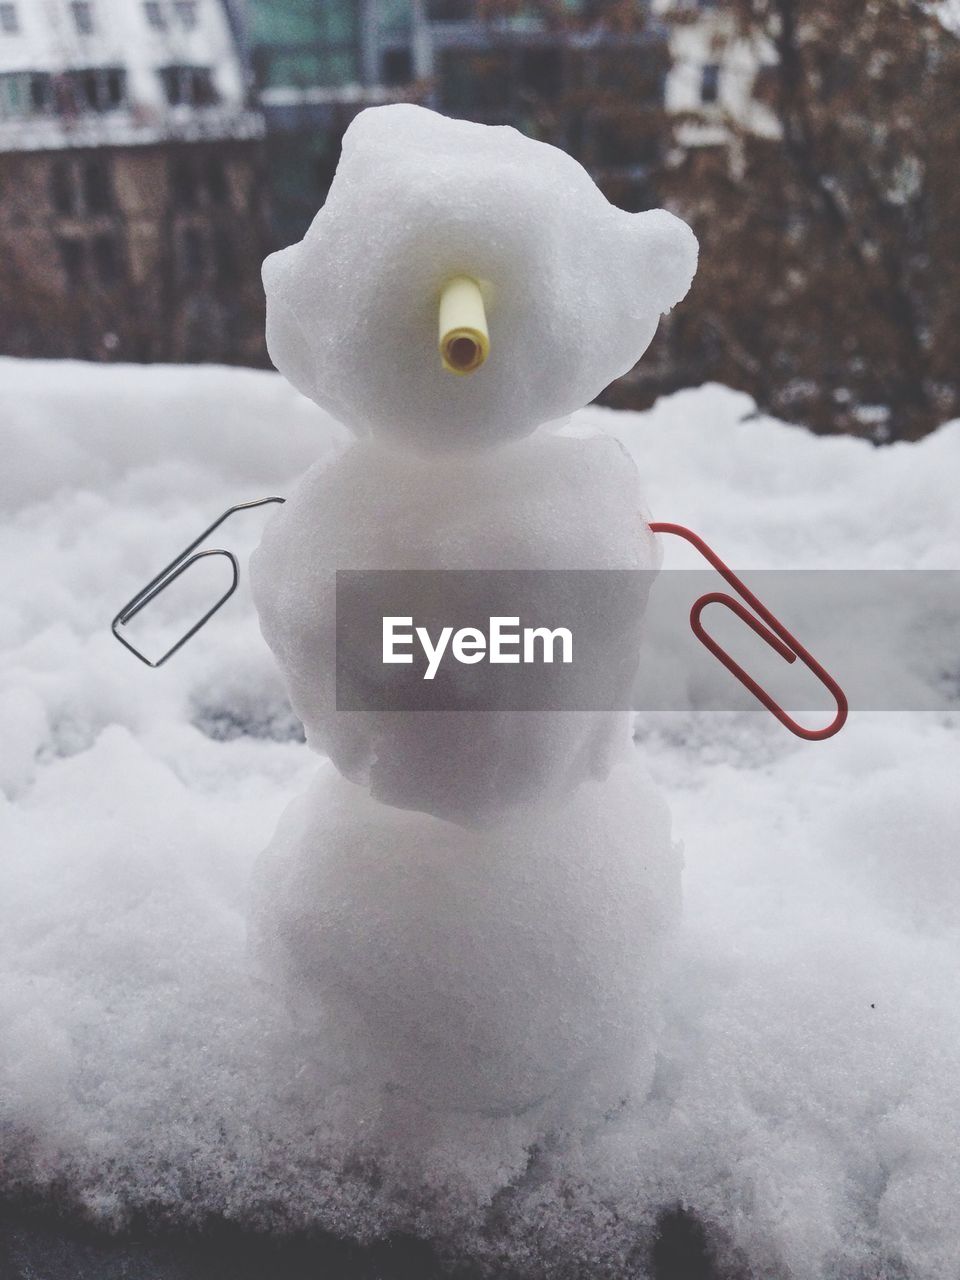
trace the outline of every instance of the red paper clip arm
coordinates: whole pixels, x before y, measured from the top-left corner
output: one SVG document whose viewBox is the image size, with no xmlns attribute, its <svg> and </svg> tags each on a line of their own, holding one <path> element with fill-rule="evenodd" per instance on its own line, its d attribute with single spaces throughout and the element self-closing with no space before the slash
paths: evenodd
<svg viewBox="0 0 960 1280">
<path fill-rule="evenodd" d="M 712 592 L 699 597 L 691 608 L 690 625 L 700 642 L 787 728 L 796 735 L 810 741 L 824 740 L 838 733 L 845 723 L 848 713 L 847 699 L 839 685 L 822 666 L 760 601 L 699 535 L 681 525 L 656 521 L 649 526 L 654 533 L 675 534 L 692 544 L 753 610 L 753 615 L 733 596 L 720 592 Z M 827 727 L 815 730 L 805 728 L 790 716 L 718 643 L 706 630 L 701 620 L 702 611 L 711 603 L 722 604 L 733 612 L 786 661 L 792 663 L 798 657 L 817 677 L 833 696 L 837 705 L 836 715 Z"/>
</svg>

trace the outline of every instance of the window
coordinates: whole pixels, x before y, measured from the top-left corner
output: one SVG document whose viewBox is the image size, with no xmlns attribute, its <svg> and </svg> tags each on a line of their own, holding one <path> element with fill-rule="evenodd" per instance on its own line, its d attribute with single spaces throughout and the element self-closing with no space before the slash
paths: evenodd
<svg viewBox="0 0 960 1280">
<path fill-rule="evenodd" d="M 381 56 L 380 79 L 382 84 L 390 87 L 406 85 L 414 81 L 411 50 L 407 48 L 397 47 L 385 50 Z"/>
<path fill-rule="evenodd" d="M 584 84 L 602 85 L 605 95 L 617 94 L 623 99 L 625 106 L 645 104 L 659 108 L 663 100 L 663 87 L 666 65 L 659 50 L 654 48 L 618 47 L 614 45 L 584 49 L 578 70 Z"/>
<path fill-rule="evenodd" d="M 62 237 L 57 241 L 63 272 L 70 287 L 86 287 L 91 268 L 97 284 L 106 287 L 114 286 L 120 279 L 123 273 L 121 256 L 116 238 L 112 235 L 104 233 L 93 237 L 89 243 L 80 238 Z"/>
<path fill-rule="evenodd" d="M 47 73 L 35 72 L 10 72 L 0 74 L 0 118 L 14 118 L 47 113 L 51 108 L 53 99 L 51 78 Z"/>
<path fill-rule="evenodd" d="M 700 94 L 701 103 L 706 105 L 717 103 L 719 95 L 720 66 L 716 64 L 707 64 L 702 67 Z"/>
<path fill-rule="evenodd" d="M 186 157 L 178 157 L 173 161 L 171 169 L 171 188 L 175 205 L 182 209 L 195 209 L 198 204 L 198 186 L 195 168 L 190 159 Z"/>
<path fill-rule="evenodd" d="M 84 110 L 102 113 L 115 110 L 121 106 L 125 99 L 125 72 L 119 69 L 93 69 L 69 74 L 74 87 L 74 101 Z"/>
<path fill-rule="evenodd" d="M 180 154 L 174 157 L 170 170 L 170 183 L 173 201 L 177 208 L 191 210 L 206 205 L 224 206 L 230 203 L 228 177 L 222 160 L 218 155 L 199 154 L 191 147 L 188 154 Z"/>
<path fill-rule="evenodd" d="M 4 34 L 18 34 L 20 29 L 16 7 L 14 3 L 0 3 L 0 31 Z"/>
<path fill-rule="evenodd" d="M 108 287 L 117 283 L 121 275 L 121 265 L 117 242 L 113 235 L 107 234 L 102 234 L 94 237 L 91 244 L 93 268 L 97 279 L 100 284 Z"/>
<path fill-rule="evenodd" d="M 38 115 L 46 114 L 54 104 L 54 80 L 45 72 L 32 72 L 29 78 L 29 108 Z"/>
<path fill-rule="evenodd" d="M 209 160 L 206 173 L 206 185 L 211 202 L 218 205 L 223 205 L 229 203 L 229 191 L 226 173 L 221 158 L 213 156 Z"/>
<path fill-rule="evenodd" d="M 181 230 L 179 238 L 179 269 L 181 278 L 195 285 L 201 282 L 209 283 L 212 279 L 223 285 L 229 285 L 236 282 L 238 262 L 235 245 L 228 231 L 220 227 L 213 228 L 206 232 L 201 227 L 187 226 Z"/>
<path fill-rule="evenodd" d="M 27 110 L 26 104 L 28 100 L 28 86 L 27 79 L 22 73 L 5 73 L 0 76 L 0 118 L 9 118 L 25 114 Z"/>
<path fill-rule="evenodd" d="M 219 283 L 228 285 L 235 282 L 237 271 L 237 261 L 233 242 L 227 233 L 219 228 L 214 232 L 213 243 L 216 277 Z"/>
<path fill-rule="evenodd" d="M 100 79 L 96 71 L 81 72 L 77 80 L 80 90 L 80 100 L 83 107 L 93 111 L 97 111 L 100 98 Z"/>
<path fill-rule="evenodd" d="M 65 216 L 74 215 L 77 211 L 78 203 L 71 162 L 66 159 L 57 159 L 52 165 L 50 173 L 50 194 L 51 202 L 56 212 Z"/>
<path fill-rule="evenodd" d="M 76 30 L 80 34 L 85 35 L 94 34 L 94 21 L 91 0 L 74 0 L 70 5 Z"/>
<path fill-rule="evenodd" d="M 479 52 L 450 48 L 442 52 L 440 78 L 443 96 L 442 108 L 450 114 L 467 116 L 474 118 L 490 115 L 497 119 L 504 119 L 509 111 L 503 87 L 512 83 L 513 68 L 509 52 L 501 49 Z"/>
<path fill-rule="evenodd" d="M 198 24 L 198 13 L 196 0 L 174 0 L 174 10 L 179 21 L 184 30 L 194 30 Z"/>
<path fill-rule="evenodd" d="M 77 287 L 83 283 L 86 273 L 86 246 L 82 240 L 61 238 L 58 242 L 61 263 L 68 285 Z"/>
<path fill-rule="evenodd" d="M 56 109 L 62 115 L 68 116 L 93 112 L 100 114 L 118 110 L 126 104 L 126 72 L 120 68 L 91 68 L 81 71 L 69 71 L 57 76 L 50 88 L 55 91 Z"/>
<path fill-rule="evenodd" d="M 156 30 L 165 31 L 167 27 L 166 17 L 163 8 L 157 0 L 148 0 L 144 5 L 144 14 L 149 25 Z"/>
<path fill-rule="evenodd" d="M 109 156 L 89 153 L 85 156 L 60 156 L 51 163 L 49 179 L 50 198 L 54 210 L 61 215 L 72 217 L 107 214 L 114 210 L 115 202 Z"/>
<path fill-rule="evenodd" d="M 203 274 L 206 263 L 205 243 L 202 234 L 197 228 L 189 227 L 184 229 L 181 238 L 181 266 L 184 277 L 189 278 L 194 278 Z"/>
<path fill-rule="evenodd" d="M 532 47 L 521 50 L 519 57 L 519 83 L 523 89 L 543 98 L 556 98 L 562 90 L 562 57 L 560 49 L 555 47 Z"/>
<path fill-rule="evenodd" d="M 111 212 L 115 206 L 112 177 L 108 159 L 104 156 L 93 156 L 83 161 L 81 169 L 81 181 L 84 203 L 87 212 L 91 214 L 103 214 Z"/>
<path fill-rule="evenodd" d="M 429 0 L 426 7 L 428 21 L 438 22 L 451 21 L 467 21 L 473 17 L 474 6 L 472 0 Z"/>
<path fill-rule="evenodd" d="M 101 110 L 111 110 L 116 109 L 124 105 L 126 100 L 126 73 L 121 69 L 109 69 L 101 73 L 102 79 Z"/>
<path fill-rule="evenodd" d="M 42 72 L 29 74 L 29 86 L 30 108 L 34 113 L 41 114 L 49 112 L 53 105 L 54 98 L 52 77 L 47 73 Z"/>
<path fill-rule="evenodd" d="M 218 102 L 219 96 L 214 85 L 210 68 L 202 67 L 173 66 L 161 69 L 160 73 L 168 103 L 172 106 L 190 105 L 199 107 L 213 105 Z"/>
<path fill-rule="evenodd" d="M 193 100 L 196 105 L 212 105 L 218 101 L 219 96 L 214 86 L 210 69 L 206 68 L 194 69 L 192 80 L 192 86 Z"/>
<path fill-rule="evenodd" d="M 605 170 L 630 170 L 645 169 L 657 161 L 658 139 L 656 131 L 644 117 L 642 109 L 632 112 L 614 108 L 608 112 L 592 111 L 588 120 L 584 139 L 590 163 Z"/>
</svg>

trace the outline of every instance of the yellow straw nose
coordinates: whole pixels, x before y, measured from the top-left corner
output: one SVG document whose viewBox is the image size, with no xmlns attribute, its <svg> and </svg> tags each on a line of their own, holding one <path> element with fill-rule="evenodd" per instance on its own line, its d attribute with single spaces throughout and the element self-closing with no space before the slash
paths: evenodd
<svg viewBox="0 0 960 1280">
<path fill-rule="evenodd" d="M 488 357 L 490 346 L 484 303 L 479 286 L 475 280 L 466 276 L 458 276 L 449 280 L 444 287 L 439 301 L 439 348 L 443 365 L 447 371 L 461 375 L 470 374 L 480 367 Z"/>
</svg>

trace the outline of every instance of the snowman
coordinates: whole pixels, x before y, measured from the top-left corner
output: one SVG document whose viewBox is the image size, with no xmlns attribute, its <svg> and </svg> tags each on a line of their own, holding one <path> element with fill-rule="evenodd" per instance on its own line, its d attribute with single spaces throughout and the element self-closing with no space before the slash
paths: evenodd
<svg viewBox="0 0 960 1280">
<path fill-rule="evenodd" d="M 681 863 L 667 809 L 632 746 L 628 691 L 637 666 L 645 587 L 608 614 L 572 600 L 573 626 L 592 626 L 607 692 L 598 705 L 545 707 L 345 704 L 342 687 L 376 689 L 384 673 L 338 614 L 338 571 L 349 570 L 362 595 L 365 572 L 406 571 L 405 615 L 443 621 L 443 582 L 468 579 L 481 613 L 486 582 L 502 571 L 626 571 L 647 584 L 660 563 L 634 462 L 611 437 L 580 432 L 563 420 L 636 363 L 664 314 L 687 293 L 696 265 L 697 243 L 687 225 L 663 210 L 629 214 L 609 205 L 583 168 L 565 153 L 508 129 L 452 120 L 412 105 L 364 110 L 350 125 L 330 195 L 301 242 L 266 259 L 268 351 L 291 384 L 350 428 L 354 442 L 310 470 L 268 527 L 250 569 L 261 626 L 313 748 L 325 757 L 308 792 L 292 803 L 257 866 L 251 920 L 254 952 L 298 1019 L 349 1075 L 434 1111 L 504 1114 L 596 1101 L 603 1108 L 652 1080 L 663 969 L 679 916 Z M 467 686 L 476 669 L 447 670 L 447 689 Z"/>
</svg>

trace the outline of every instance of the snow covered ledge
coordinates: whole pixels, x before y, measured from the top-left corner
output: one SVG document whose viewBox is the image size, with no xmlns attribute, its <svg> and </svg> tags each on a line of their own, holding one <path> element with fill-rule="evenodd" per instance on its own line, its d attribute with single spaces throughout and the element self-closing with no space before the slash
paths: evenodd
<svg viewBox="0 0 960 1280">
<path fill-rule="evenodd" d="M 138 1213 L 184 1225 L 209 1217 L 290 1231 L 312 1227 L 371 1240 L 399 1230 L 427 1236 L 446 1254 L 496 1266 L 589 1268 L 601 1250 L 609 1273 L 633 1274 L 661 1211 L 683 1203 L 702 1221 L 719 1262 L 739 1254 L 755 1275 L 851 1275 L 886 1269 L 921 1278 L 949 1275 L 960 1249 L 955 1190 L 960 1170 L 960 1042 L 955 1025 L 955 977 L 960 956 L 957 714 L 855 716 L 842 735 L 810 752 L 760 716 L 642 726 L 655 773 L 669 793 L 686 858 L 683 954 L 669 997 L 670 1022 L 652 1096 L 587 1132 L 540 1133 L 521 1118 L 452 1118 L 420 1136 L 408 1166 L 378 1163 L 378 1100 L 312 1070 L 287 1030 L 286 1015 L 249 976 L 243 926 L 249 868 L 284 806 L 317 767 L 302 745 L 244 592 L 160 674 L 140 669 L 108 635 L 115 608 L 229 502 L 284 489 L 316 456 L 341 444 L 339 428 L 270 373 L 0 362 L 5 463 L 0 475 L 0 724 L 0 1199 L 26 1191 L 56 1196 L 100 1222 L 120 1227 Z M 854 439 L 821 439 L 757 416 L 748 397 L 717 386 L 679 393 L 641 415 L 586 409 L 573 423 L 610 431 L 635 454 L 656 514 L 696 525 L 742 567 L 960 567 L 960 422 L 919 443 L 879 450 Z M 162 608 L 171 627 L 210 584 L 196 581 Z M 257 542 L 265 514 L 253 514 L 231 543 L 240 550 Z"/>
</svg>

